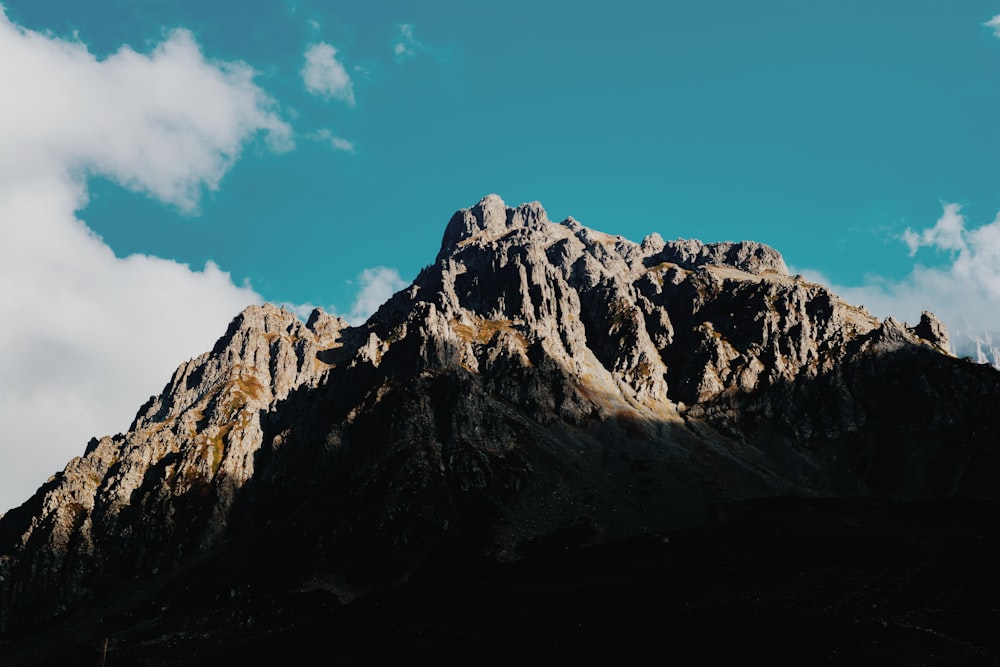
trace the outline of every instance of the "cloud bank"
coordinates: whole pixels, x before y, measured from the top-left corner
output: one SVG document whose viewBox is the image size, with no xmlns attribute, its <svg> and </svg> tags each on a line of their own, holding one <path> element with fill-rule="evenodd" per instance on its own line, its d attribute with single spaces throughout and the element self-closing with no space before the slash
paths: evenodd
<svg viewBox="0 0 1000 667">
<path fill-rule="evenodd" d="M 957 354 L 997 363 L 1000 357 L 994 359 L 993 340 L 1000 342 L 1000 213 L 992 222 L 971 228 L 957 203 L 944 204 L 943 213 L 933 226 L 920 230 L 907 229 L 900 240 L 909 248 L 911 256 L 916 256 L 924 249 L 947 254 L 947 260 L 943 265 L 932 266 L 916 263 L 909 274 L 900 280 L 892 280 L 879 276 L 868 276 L 864 285 L 850 287 L 833 284 L 818 272 L 805 270 L 804 274 L 827 285 L 850 302 L 865 305 L 870 312 L 883 317 L 890 315 L 915 324 L 923 310 L 930 310 L 945 322 L 950 331 Z"/>
<path fill-rule="evenodd" d="M 292 148 L 291 129 L 277 114 L 273 100 L 253 82 L 254 72 L 244 64 L 207 60 L 189 31 L 175 30 L 146 55 L 125 47 L 100 61 L 81 43 L 26 30 L 12 23 L 0 7 L 0 148 L 0 307 L 6 325 L 0 329 L 0 420 L 5 426 L 0 443 L 0 512 L 25 501 L 37 486 L 84 448 L 89 437 L 125 430 L 145 396 L 159 392 L 178 363 L 208 349 L 237 310 L 261 299 L 250 287 L 235 285 L 229 275 L 210 262 L 200 271 L 172 261 L 141 255 L 120 258 L 75 215 L 87 204 L 87 178 L 98 174 L 188 212 L 196 211 L 203 188 L 215 189 L 246 143 L 260 135 L 274 151 Z"/>
</svg>

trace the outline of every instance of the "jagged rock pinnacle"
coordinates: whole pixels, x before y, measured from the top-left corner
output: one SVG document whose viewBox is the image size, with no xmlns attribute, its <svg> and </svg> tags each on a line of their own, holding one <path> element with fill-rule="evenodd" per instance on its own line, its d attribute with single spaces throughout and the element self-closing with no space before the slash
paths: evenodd
<svg viewBox="0 0 1000 667">
<path fill-rule="evenodd" d="M 441 248 L 441 256 L 474 239 L 491 240 L 499 237 L 514 229 L 522 228 L 531 229 L 541 229 L 549 223 L 546 213 L 539 202 L 526 203 L 514 208 L 508 208 L 498 195 L 489 194 L 472 207 L 457 211 L 450 220 L 445 230 Z"/>
<path fill-rule="evenodd" d="M 917 336 L 929 342 L 946 352 L 951 352 L 951 342 L 945 325 L 932 313 L 928 311 L 922 311 L 920 321 L 913 329 L 913 333 Z"/>
</svg>

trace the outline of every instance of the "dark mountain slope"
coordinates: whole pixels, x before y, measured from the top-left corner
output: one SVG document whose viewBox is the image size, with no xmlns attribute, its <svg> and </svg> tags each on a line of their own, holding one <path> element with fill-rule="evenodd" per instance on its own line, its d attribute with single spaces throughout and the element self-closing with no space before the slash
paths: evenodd
<svg viewBox="0 0 1000 667">
<path fill-rule="evenodd" d="M 505 664 L 524 660 L 645 661 L 652 655 L 680 665 L 821 664 L 994 665 L 1000 658 L 1000 643 L 995 632 L 1000 585 L 994 562 L 1000 554 L 1000 513 L 995 505 L 978 502 L 937 501 L 904 505 L 869 500 L 792 498 L 730 505 L 731 519 L 709 526 L 570 550 L 552 541 L 512 564 L 429 571 L 407 584 L 360 596 L 332 576 L 288 588 L 277 568 L 262 570 L 244 554 L 230 549 L 68 617 L 31 640 L 15 644 L 2 654 L 5 664 L 99 664 L 106 640 L 108 665 L 194 664 L 391 664 L 402 659 L 445 663 Z M 268 539 L 250 544 L 256 559 L 284 563 L 286 548 Z"/>
</svg>

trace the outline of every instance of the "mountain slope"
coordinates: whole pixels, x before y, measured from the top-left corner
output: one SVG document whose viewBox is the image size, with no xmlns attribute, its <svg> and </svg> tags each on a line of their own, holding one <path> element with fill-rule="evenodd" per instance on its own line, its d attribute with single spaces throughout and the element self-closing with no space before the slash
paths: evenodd
<svg viewBox="0 0 1000 667">
<path fill-rule="evenodd" d="M 956 495 L 995 499 L 1000 372 L 950 357 L 944 328 L 927 313 L 915 327 L 876 319 L 817 285 L 789 275 L 778 252 L 757 243 L 665 242 L 655 234 L 637 244 L 588 229 L 571 219 L 552 224 L 538 203 L 511 208 L 492 195 L 451 217 L 436 261 L 358 328 L 316 310 L 306 324 L 273 306 L 251 307 L 238 316 L 212 351 L 181 366 L 161 394 L 143 406 L 127 434 L 96 440 L 27 502 L 0 519 L 0 630 L 11 636 L 40 627 L 66 611 L 158 581 L 217 563 L 239 564 L 242 580 L 224 577 L 209 590 L 241 602 L 262 578 L 277 590 L 319 587 L 342 599 L 437 568 L 507 561 L 556 545 L 587 544 L 706 523 L 723 503 L 765 496 L 862 495 L 903 500 Z"/>
</svg>

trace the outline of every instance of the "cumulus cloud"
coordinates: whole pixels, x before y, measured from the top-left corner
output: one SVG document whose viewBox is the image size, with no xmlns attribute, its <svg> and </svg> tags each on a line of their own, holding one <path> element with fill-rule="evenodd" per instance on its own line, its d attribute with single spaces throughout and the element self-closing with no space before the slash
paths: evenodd
<svg viewBox="0 0 1000 667">
<path fill-rule="evenodd" d="M 343 65 L 337 59 L 337 51 L 332 45 L 322 42 L 308 47 L 305 53 L 305 65 L 301 71 L 301 75 L 307 89 L 311 94 L 326 98 L 332 98 L 340 100 L 351 106 L 355 104 L 353 85 L 350 76 Z"/>
<path fill-rule="evenodd" d="M 284 150 L 292 148 L 291 129 L 275 114 L 273 101 L 253 83 L 253 71 L 245 65 L 206 61 L 189 31 L 175 30 L 147 56 L 125 47 L 101 62 L 91 55 L 83 43 L 64 41 L 21 29 L 0 12 L 0 77 L 4 90 L 4 102 L 0 107 L 0 174 L 7 180 L 12 172 L 19 178 L 33 176 L 45 178 L 54 173 L 93 172 L 104 174 L 129 187 L 190 210 L 196 206 L 200 187 L 216 188 L 222 175 L 238 156 L 247 135 L 263 130 L 272 148 Z"/>
<path fill-rule="evenodd" d="M 353 325 L 360 325 L 396 292 L 409 284 L 403 280 L 396 269 L 380 266 L 366 269 L 358 276 L 359 290 L 349 313 L 345 318 Z"/>
<path fill-rule="evenodd" d="M 960 206 L 954 203 L 945 205 L 943 214 L 933 227 L 917 232 L 908 227 L 904 232 L 903 239 L 909 248 L 911 258 L 922 247 L 936 247 L 943 250 L 960 251 L 968 249 L 965 240 L 965 222 L 963 217 L 960 213 Z"/>
<path fill-rule="evenodd" d="M 236 311 L 261 299 L 250 287 L 235 285 L 228 274 L 210 262 L 200 271 L 170 260 L 140 255 L 120 258 L 76 216 L 87 203 L 87 178 L 99 174 L 189 212 L 197 209 L 203 188 L 215 188 L 248 141 L 260 134 L 275 150 L 291 149 L 291 129 L 277 114 L 273 100 L 253 82 L 253 71 L 245 64 L 216 62 L 206 58 L 188 31 L 173 31 L 147 55 L 125 47 L 100 61 L 81 43 L 26 30 L 12 23 L 0 7 L 0 80 L 4 92 L 0 111 L 0 295 L 5 325 L 0 330 L 0 423 L 5 424 L 0 446 L 0 512 L 24 501 L 43 480 L 81 452 L 91 436 L 124 431 L 146 396 L 159 392 L 178 363 L 209 349 Z"/>
<path fill-rule="evenodd" d="M 942 266 L 928 266 L 918 262 L 902 280 L 893 280 L 877 275 L 869 276 L 862 286 L 846 286 L 834 285 L 818 272 L 802 271 L 805 275 L 828 285 L 850 302 L 863 305 L 874 314 L 881 316 L 893 315 L 899 319 L 916 322 L 922 310 L 931 310 L 949 326 L 957 354 L 982 358 L 982 344 L 989 339 L 1000 339 L 1000 213 L 992 222 L 976 227 L 970 227 L 958 204 L 944 204 L 943 214 L 932 227 L 921 230 L 906 229 L 902 238 L 913 256 L 924 248 L 946 254 L 948 259 Z"/>
<path fill-rule="evenodd" d="M 996 36 L 1000 38 L 1000 15 L 995 16 L 984 24 L 985 25 L 993 29 Z"/>
</svg>

